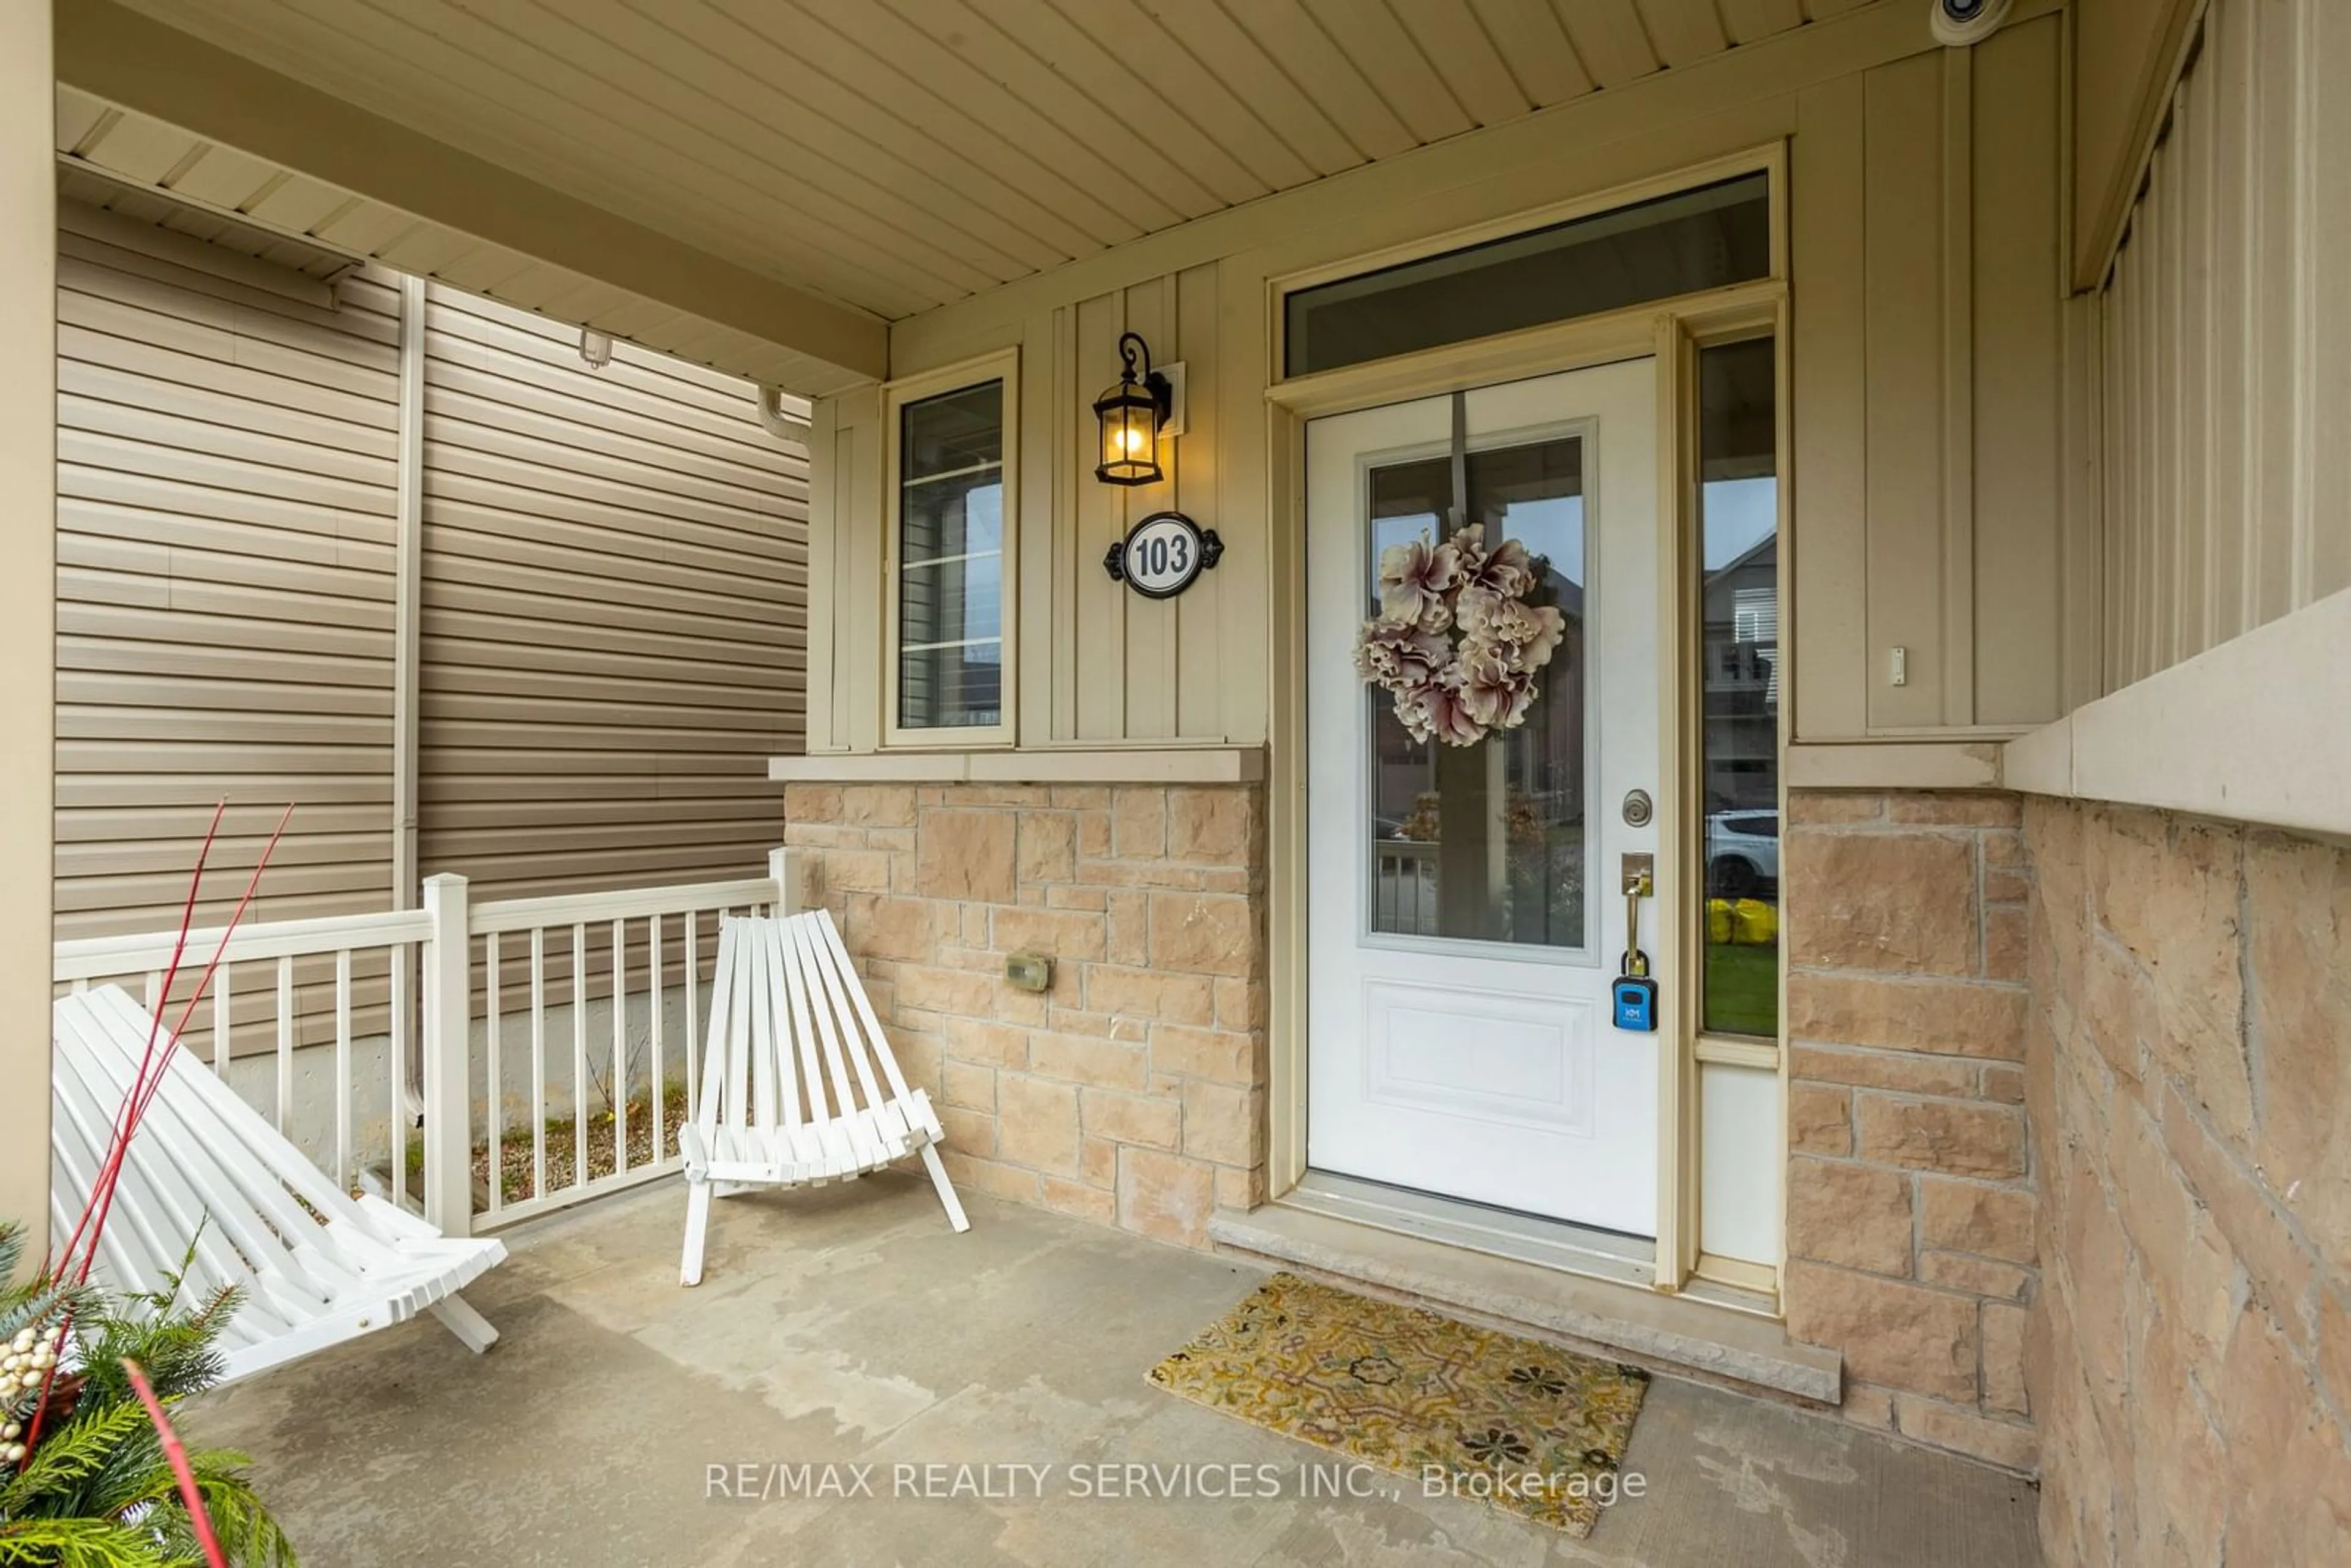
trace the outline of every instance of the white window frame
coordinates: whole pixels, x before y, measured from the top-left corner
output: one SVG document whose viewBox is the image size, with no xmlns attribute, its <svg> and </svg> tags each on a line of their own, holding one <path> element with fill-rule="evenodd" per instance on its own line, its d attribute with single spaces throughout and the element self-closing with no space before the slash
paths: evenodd
<svg viewBox="0 0 2351 1568">
<path fill-rule="evenodd" d="M 886 384 L 883 396 L 884 529 L 882 578 L 883 648 L 882 736 L 884 747 L 936 750 L 1010 747 L 1016 738 L 1019 526 L 1019 350 L 1011 349 Z M 902 469 L 903 413 L 905 406 L 990 382 L 1000 382 L 1002 388 L 1001 689 L 998 723 L 992 726 L 905 727 L 901 724 L 901 567 L 903 488 Z"/>
</svg>

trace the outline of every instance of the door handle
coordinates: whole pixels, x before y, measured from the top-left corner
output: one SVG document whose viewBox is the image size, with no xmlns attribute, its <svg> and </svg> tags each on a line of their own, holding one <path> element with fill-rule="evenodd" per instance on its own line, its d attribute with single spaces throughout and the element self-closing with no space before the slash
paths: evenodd
<svg viewBox="0 0 2351 1568">
<path fill-rule="evenodd" d="M 1654 895 L 1654 855 L 1646 852 L 1628 852 L 1622 856 L 1621 883 L 1626 904 L 1627 917 L 1625 952 L 1620 974 L 1639 977 L 1648 975 L 1648 962 L 1639 942 L 1641 900 Z"/>
<path fill-rule="evenodd" d="M 1611 985 L 1613 1023 L 1617 1030 L 1638 1033 L 1656 1032 L 1657 1026 L 1658 983 L 1651 977 L 1647 956 L 1639 945 L 1641 900 L 1654 894 L 1654 857 L 1646 853 L 1624 854 L 1620 877 L 1626 904 L 1625 947 L 1618 976 Z"/>
</svg>

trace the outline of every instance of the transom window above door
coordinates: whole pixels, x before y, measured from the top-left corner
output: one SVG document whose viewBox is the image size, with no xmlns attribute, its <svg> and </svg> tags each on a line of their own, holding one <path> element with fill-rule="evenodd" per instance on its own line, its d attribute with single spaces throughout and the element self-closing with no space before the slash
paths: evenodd
<svg viewBox="0 0 2351 1568">
<path fill-rule="evenodd" d="M 1770 175 L 1757 172 L 1293 291 L 1284 299 L 1284 374 L 1301 376 L 1770 277 L 1772 266 Z"/>
</svg>

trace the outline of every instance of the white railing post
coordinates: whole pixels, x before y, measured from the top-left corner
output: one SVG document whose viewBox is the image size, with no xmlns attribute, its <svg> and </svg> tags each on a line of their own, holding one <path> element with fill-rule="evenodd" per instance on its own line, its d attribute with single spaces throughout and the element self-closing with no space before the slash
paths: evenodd
<svg viewBox="0 0 2351 1568">
<path fill-rule="evenodd" d="M 432 936 L 423 946 L 423 1092 L 424 1104 L 423 1193 L 425 1218 L 447 1238 L 469 1236 L 472 1216 L 469 1069 L 470 948 L 466 877 L 439 873 L 423 883 L 423 905 L 432 921 Z"/>
<path fill-rule="evenodd" d="M 800 913 L 810 907 L 806 884 L 807 862 L 800 852 L 788 847 L 777 847 L 768 852 L 769 877 L 776 883 L 778 893 L 777 915 L 786 916 Z"/>
</svg>

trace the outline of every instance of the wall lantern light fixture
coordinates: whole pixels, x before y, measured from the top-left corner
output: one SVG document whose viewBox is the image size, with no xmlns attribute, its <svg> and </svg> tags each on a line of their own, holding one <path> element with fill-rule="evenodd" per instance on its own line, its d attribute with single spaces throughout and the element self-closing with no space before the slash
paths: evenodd
<svg viewBox="0 0 2351 1568">
<path fill-rule="evenodd" d="M 1157 484 L 1164 476 L 1157 452 L 1158 437 L 1173 413 L 1174 390 L 1168 377 L 1152 370 L 1148 344 L 1137 332 L 1126 331 L 1118 341 L 1123 366 L 1119 383 L 1106 392 L 1092 404 L 1100 424 L 1101 444 L 1096 476 L 1104 483 L 1123 486 Z"/>
</svg>

